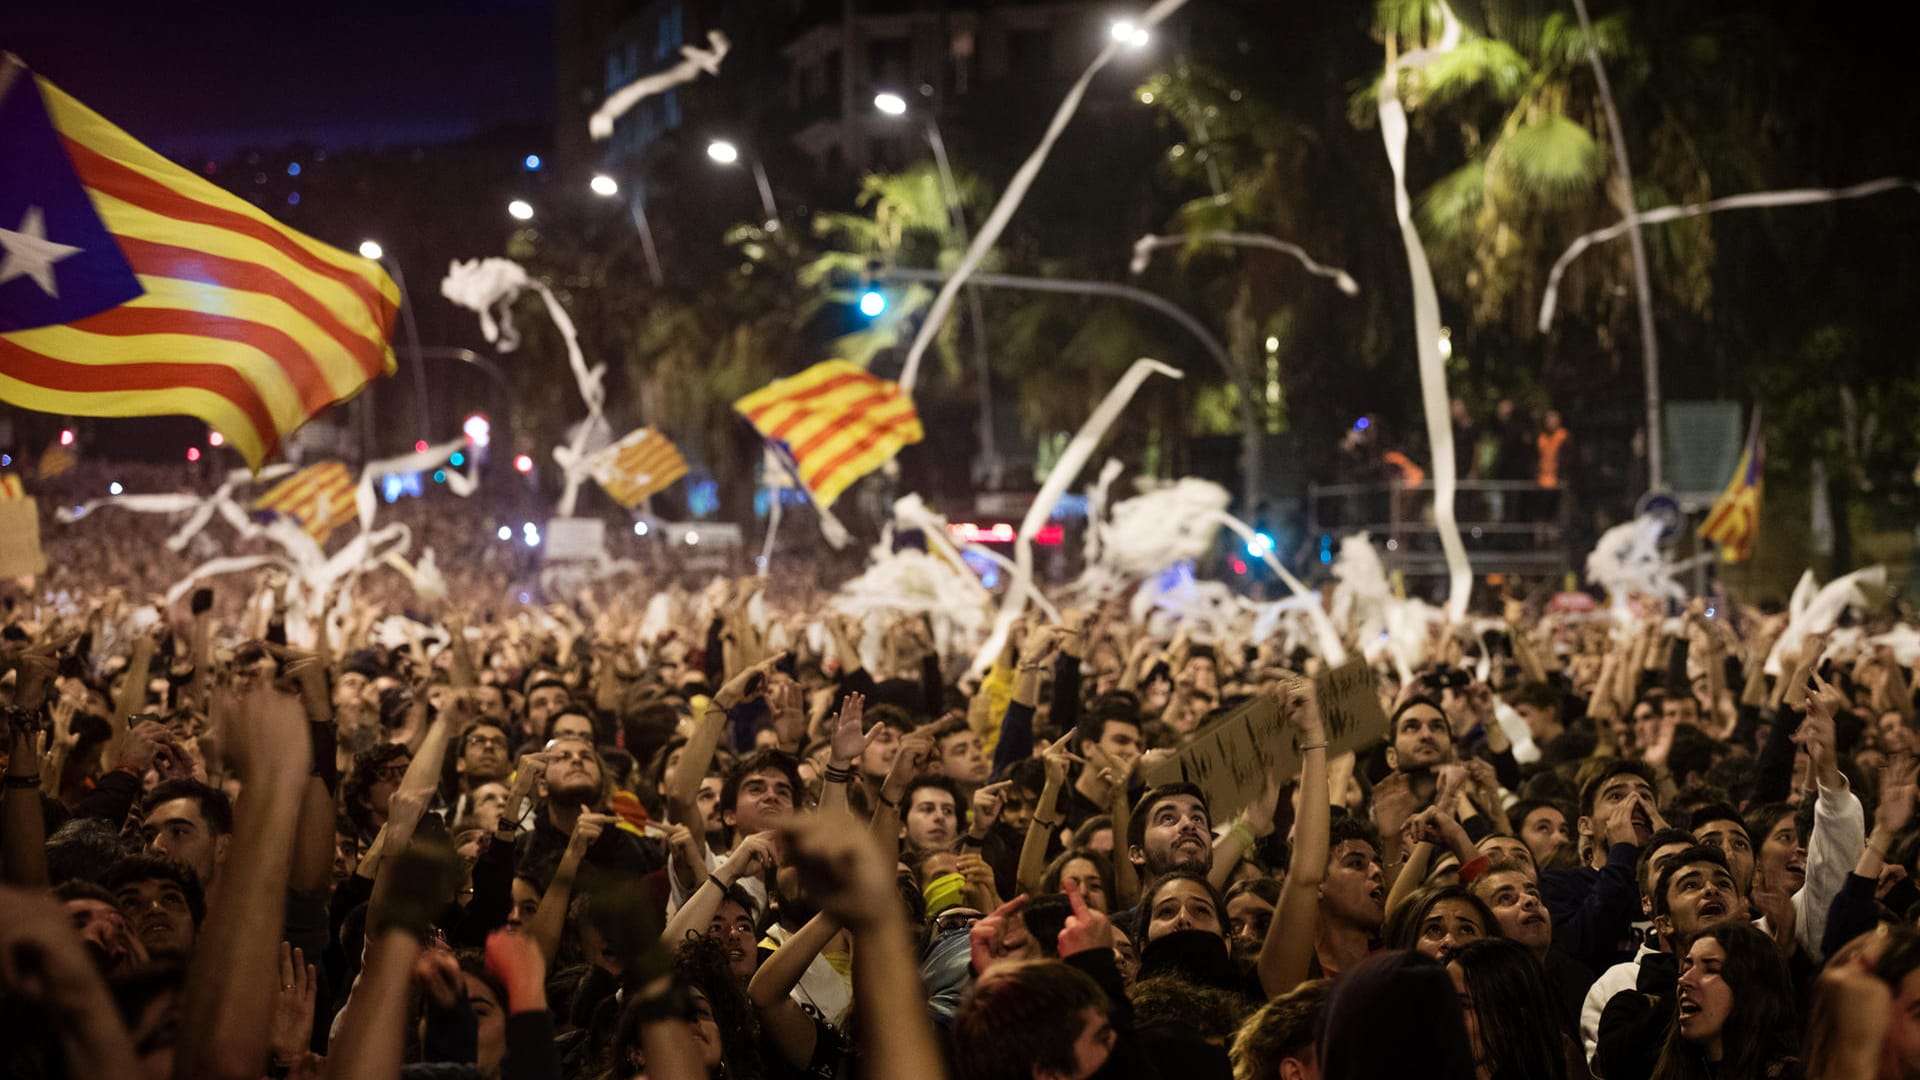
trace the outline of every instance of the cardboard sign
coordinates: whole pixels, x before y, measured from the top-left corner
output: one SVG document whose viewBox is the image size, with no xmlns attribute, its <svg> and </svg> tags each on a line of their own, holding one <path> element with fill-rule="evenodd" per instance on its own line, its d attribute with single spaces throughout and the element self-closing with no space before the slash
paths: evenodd
<svg viewBox="0 0 1920 1080">
<path fill-rule="evenodd" d="M 1270 774 L 1286 784 L 1299 775 L 1303 762 L 1274 699 L 1262 695 L 1201 730 L 1177 754 L 1148 770 L 1142 777 L 1150 785 L 1181 782 L 1192 783 L 1204 792 L 1214 821 L 1227 821 L 1259 796 Z M 1328 737 L 1330 757 L 1360 751 L 1386 738 L 1387 718 L 1379 703 L 1373 671 L 1357 658 L 1316 678 L 1316 691 Z"/>
<path fill-rule="evenodd" d="M 605 541 L 606 521 L 596 518 L 555 518 L 548 520 L 543 543 L 544 559 L 548 562 L 577 561 L 594 561 L 603 558 L 606 553 Z"/>
<path fill-rule="evenodd" d="M 37 504 L 33 498 L 0 500 L 0 579 L 42 574 L 47 567 L 41 544 Z"/>
</svg>

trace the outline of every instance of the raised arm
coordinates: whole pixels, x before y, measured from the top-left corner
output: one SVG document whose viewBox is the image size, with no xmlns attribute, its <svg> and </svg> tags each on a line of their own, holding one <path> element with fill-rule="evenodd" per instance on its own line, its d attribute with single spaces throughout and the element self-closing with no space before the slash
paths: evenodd
<svg viewBox="0 0 1920 1080">
<path fill-rule="evenodd" d="M 1046 748 L 1043 759 L 1045 766 L 1045 781 L 1027 829 L 1017 866 L 1016 881 L 1020 891 L 1037 894 L 1047 864 L 1052 832 L 1061 822 L 1057 809 L 1059 796 L 1065 785 L 1069 758 L 1065 746 L 1070 734 L 1056 740 Z M 1125 836 L 1124 832 L 1116 831 L 1115 836 Z"/>
<path fill-rule="evenodd" d="M 618 819 L 611 815 L 587 812 L 581 814 L 576 822 L 553 878 L 526 928 L 526 933 L 541 949 L 544 956 L 550 959 L 556 956 L 564 928 L 566 916 L 581 863 L 587 851 L 606 828 L 617 826 Z"/>
<path fill-rule="evenodd" d="M 924 1004 L 926 995 L 895 881 L 893 862 L 887 851 L 862 834 L 853 820 L 815 815 L 792 819 L 786 830 L 788 845 L 808 891 L 823 912 L 844 923 L 854 934 L 853 978 L 855 1007 L 862 1019 L 856 1032 L 865 1075 L 877 1077 L 943 1077 L 948 1073 Z"/>
<path fill-rule="evenodd" d="M 208 902 L 208 915 L 188 972 L 182 999 L 174 1075 L 180 1080 L 218 1078 L 254 1080 L 267 1057 L 271 1018 L 276 999 L 278 955 L 295 830 L 310 761 L 305 714 L 297 699 L 262 688 L 229 705 L 222 729 L 228 762 L 243 783 L 230 852 Z"/>
<path fill-rule="evenodd" d="M 812 962 L 842 929 L 831 917 L 823 913 L 815 916 L 776 950 L 754 974 L 748 988 L 748 997 L 760 1014 L 763 1029 L 784 1060 L 795 1069 L 804 1069 L 813 1058 L 818 1038 L 818 1030 L 812 1019 L 791 995 Z"/>
<path fill-rule="evenodd" d="M 1294 852 L 1277 908 L 1258 957 L 1257 968 L 1263 990 L 1270 998 L 1288 992 L 1307 978 L 1314 952 L 1319 910 L 1319 887 L 1325 882 L 1330 845 L 1331 805 L 1328 777 L 1327 736 L 1310 684 L 1294 683 L 1287 690 L 1286 705 L 1303 761 L 1298 809 L 1294 829 Z"/>
</svg>

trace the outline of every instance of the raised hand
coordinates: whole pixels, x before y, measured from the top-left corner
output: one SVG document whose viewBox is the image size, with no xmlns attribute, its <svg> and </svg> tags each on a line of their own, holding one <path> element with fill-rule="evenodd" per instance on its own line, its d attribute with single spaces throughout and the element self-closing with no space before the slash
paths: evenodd
<svg viewBox="0 0 1920 1080">
<path fill-rule="evenodd" d="M 1078 882 L 1069 878 L 1062 883 L 1072 911 L 1057 938 L 1058 955 L 1063 958 L 1090 950 L 1110 950 L 1113 946 L 1113 928 L 1107 915 L 1089 908 L 1082 897 Z"/>
<path fill-rule="evenodd" d="M 590 812 L 584 812 L 579 816 L 569 837 L 568 847 L 583 853 L 592 847 L 605 830 L 617 826 L 619 818 L 613 815 Z"/>
<path fill-rule="evenodd" d="M 983 974 L 998 960 L 1007 954 L 1025 933 L 1023 924 L 1017 933 L 1014 929 L 1014 918 L 1025 906 L 1029 897 L 1024 893 L 998 907 L 990 914 L 977 921 L 970 930 L 970 949 L 973 971 L 976 978 Z"/>
<path fill-rule="evenodd" d="M 832 733 L 830 765 L 842 768 L 849 767 L 863 756 L 866 749 L 877 735 L 881 724 L 875 723 L 873 730 L 864 730 L 864 696 L 857 693 L 850 693 L 844 700 Z"/>
<path fill-rule="evenodd" d="M 279 951 L 279 988 L 272 1017 L 269 1044 L 274 1063 L 290 1068 L 309 1051 L 313 1024 L 318 981 L 316 967 L 306 962 L 304 951 L 283 941 Z M 455 985 L 459 985 L 457 963 L 455 969 Z M 445 954 L 450 962 L 452 954 Z"/>
<path fill-rule="evenodd" d="M 848 815 L 835 813 L 789 816 L 779 832 L 790 861 L 798 870 L 808 895 L 818 903 L 821 910 L 857 933 L 906 921 L 896 884 L 894 858 Z"/>
<path fill-rule="evenodd" d="M 783 651 L 767 657 L 748 667 L 727 681 L 714 696 L 715 703 L 728 710 L 764 692 L 776 665 L 787 657 L 787 653 Z"/>
<path fill-rule="evenodd" d="M 976 839 L 984 838 L 999 818 L 1004 807 L 1007 793 L 1012 784 L 1012 780 L 1005 780 L 981 787 L 973 795 L 971 820 L 969 831 Z"/>
<path fill-rule="evenodd" d="M 741 840 L 722 867 L 716 873 L 721 883 L 729 887 L 743 878 L 757 876 L 773 869 L 778 865 L 777 834 L 771 830 L 750 835 Z"/>
<path fill-rule="evenodd" d="M 1890 762 L 1883 776 L 1879 802 L 1875 813 L 1874 832 L 1890 839 L 1906 827 L 1913 815 L 1916 792 L 1916 779 L 1920 774 L 1920 760 L 1908 755 L 1899 755 Z"/>
<path fill-rule="evenodd" d="M 957 857 L 956 869 L 965 880 L 964 890 L 970 906 L 983 910 L 1000 906 L 994 870 L 979 855 L 968 852 Z"/>
</svg>

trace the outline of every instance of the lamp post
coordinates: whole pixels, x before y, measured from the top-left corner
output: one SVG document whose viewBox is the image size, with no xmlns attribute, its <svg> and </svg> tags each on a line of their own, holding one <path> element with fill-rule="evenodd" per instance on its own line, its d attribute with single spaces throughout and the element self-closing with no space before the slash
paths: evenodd
<svg viewBox="0 0 1920 1080">
<path fill-rule="evenodd" d="M 401 295 L 400 315 L 410 350 L 417 357 L 420 351 L 418 328 L 402 268 L 398 260 L 388 257 L 380 243 L 367 238 L 358 246 L 361 255 L 378 263 L 391 274 Z M 426 380 L 422 366 L 416 361 L 413 368 L 416 403 L 416 417 L 419 433 L 418 438 L 431 439 L 431 423 Z"/>
<path fill-rule="evenodd" d="M 994 398 L 992 393 L 990 363 L 986 347 L 984 316 L 978 290 L 970 287 L 965 290 L 972 327 L 972 343 L 977 372 L 978 436 L 980 443 L 979 478 L 991 487 L 998 482 L 1000 471 L 993 417 Z M 920 112 L 923 133 L 931 149 L 952 226 L 963 250 L 971 243 L 960 196 L 941 133 L 931 110 Z M 873 98 L 876 110 L 886 117 L 905 118 L 910 111 L 906 99 L 900 94 L 882 91 Z"/>
<path fill-rule="evenodd" d="M 748 163 L 757 187 L 765 218 L 765 226 L 768 232 L 778 231 L 780 226 L 777 208 L 767 175 L 758 157 L 753 157 Z M 710 159 L 723 166 L 731 166 L 739 162 L 742 156 L 737 146 L 727 140 L 713 140 L 706 149 Z"/>
<path fill-rule="evenodd" d="M 656 288 L 663 286 L 664 278 L 654 241 L 644 207 L 644 198 L 637 185 L 627 198 L 627 206 L 640 239 L 652 282 Z M 605 174 L 595 174 L 589 184 L 591 192 L 602 198 L 613 198 L 620 194 L 620 184 L 612 177 Z"/>
</svg>

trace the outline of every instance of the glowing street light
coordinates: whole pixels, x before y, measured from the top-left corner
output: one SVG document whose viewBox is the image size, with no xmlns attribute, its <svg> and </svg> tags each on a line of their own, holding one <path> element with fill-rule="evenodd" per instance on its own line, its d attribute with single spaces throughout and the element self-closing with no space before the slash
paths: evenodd
<svg viewBox="0 0 1920 1080">
<path fill-rule="evenodd" d="M 479 448 L 485 448 L 490 444 L 491 428 L 490 422 L 486 416 L 479 413 L 468 415 L 463 424 L 463 432 L 471 444 Z"/>
<path fill-rule="evenodd" d="M 75 432 L 71 429 L 63 429 L 59 435 L 59 444 L 62 446 L 72 446 L 75 441 Z"/>
<path fill-rule="evenodd" d="M 889 92 L 883 92 L 876 95 L 874 99 L 874 106 L 881 112 L 890 116 L 901 116 L 905 114 L 908 108 L 907 103 L 903 97 L 897 94 Z"/>
<path fill-rule="evenodd" d="M 520 454 L 515 457 L 513 462 L 515 470 L 524 474 L 532 472 L 534 467 L 533 459 L 528 454 Z"/>
<path fill-rule="evenodd" d="M 710 159 L 722 165 L 730 165 L 735 163 L 739 160 L 740 154 L 738 148 L 730 142 L 723 140 L 715 140 L 710 142 L 707 148 L 707 153 Z"/>
<path fill-rule="evenodd" d="M 377 242 L 371 239 L 366 239 L 359 244 L 358 251 L 362 257 L 372 260 L 380 260 L 384 253 L 383 247 Z"/>
<path fill-rule="evenodd" d="M 225 441 L 224 437 L 219 431 L 214 431 L 209 434 L 208 441 L 209 445 L 216 448 L 223 446 Z"/>
<path fill-rule="evenodd" d="M 887 304 L 885 294 L 876 289 L 867 289 L 860 296 L 858 302 L 858 309 L 862 315 L 874 319 L 885 311 Z"/>
<path fill-rule="evenodd" d="M 510 202 L 508 206 L 508 212 L 513 218 L 523 221 L 530 220 L 534 215 L 533 207 L 527 201 L 516 199 Z"/>
<path fill-rule="evenodd" d="M 1122 19 L 1111 23 L 1110 34 L 1115 41 L 1134 49 L 1142 48 L 1150 42 L 1150 31 L 1130 20 Z"/>
<path fill-rule="evenodd" d="M 593 193 L 602 197 L 611 197 L 618 194 L 619 186 L 616 180 L 606 174 L 595 174 L 590 181 L 590 187 Z"/>
</svg>

